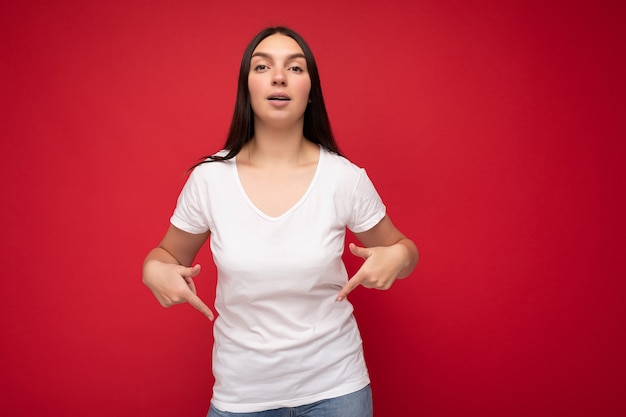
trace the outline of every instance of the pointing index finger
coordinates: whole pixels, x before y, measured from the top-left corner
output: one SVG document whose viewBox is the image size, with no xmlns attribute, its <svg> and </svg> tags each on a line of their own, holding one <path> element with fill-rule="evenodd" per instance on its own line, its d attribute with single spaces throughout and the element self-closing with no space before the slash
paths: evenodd
<svg viewBox="0 0 626 417">
<path fill-rule="evenodd" d="M 356 275 L 352 277 L 339 293 L 336 299 L 339 302 L 344 300 L 348 294 L 352 291 L 360 284 L 363 279 L 358 273 Z"/>
<path fill-rule="evenodd" d="M 193 294 L 188 298 L 188 303 L 199 311 L 204 315 L 210 320 L 213 321 L 214 319 L 214 315 L 210 308 L 197 296 L 197 295 Z"/>
</svg>

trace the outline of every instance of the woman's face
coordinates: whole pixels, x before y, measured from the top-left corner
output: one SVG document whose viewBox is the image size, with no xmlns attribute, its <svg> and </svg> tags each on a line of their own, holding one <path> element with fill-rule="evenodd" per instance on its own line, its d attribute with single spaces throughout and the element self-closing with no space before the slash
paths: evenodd
<svg viewBox="0 0 626 417">
<path fill-rule="evenodd" d="M 271 126 L 280 127 L 289 127 L 291 124 L 301 122 L 308 103 L 311 84 L 305 57 L 302 50 L 295 40 L 287 36 L 279 34 L 274 34 L 261 41 L 252 54 L 250 70 L 248 78 L 248 84 L 252 108 L 256 123 L 265 123 Z"/>
</svg>

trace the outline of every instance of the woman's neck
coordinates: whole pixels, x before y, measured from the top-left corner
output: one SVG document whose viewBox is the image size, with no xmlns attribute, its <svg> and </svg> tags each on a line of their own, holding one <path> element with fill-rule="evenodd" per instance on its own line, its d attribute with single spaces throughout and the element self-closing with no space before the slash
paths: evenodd
<svg viewBox="0 0 626 417">
<path fill-rule="evenodd" d="M 310 163 L 312 159 L 317 159 L 317 154 L 313 151 L 317 150 L 317 146 L 303 137 L 301 126 L 295 126 L 289 129 L 278 129 L 268 128 L 261 125 L 255 127 L 255 134 L 251 141 L 246 144 L 240 153 L 239 159 L 245 159 L 247 163 L 260 167 L 266 166 L 289 165 L 299 165 L 305 163 Z"/>
</svg>

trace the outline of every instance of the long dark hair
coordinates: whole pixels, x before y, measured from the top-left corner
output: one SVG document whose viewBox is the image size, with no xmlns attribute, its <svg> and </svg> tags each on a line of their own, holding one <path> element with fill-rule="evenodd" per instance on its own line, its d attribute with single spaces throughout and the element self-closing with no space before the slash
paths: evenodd
<svg viewBox="0 0 626 417">
<path fill-rule="evenodd" d="M 304 114 L 303 136 L 312 142 L 320 145 L 331 152 L 342 155 L 334 139 L 323 98 L 320 79 L 315 59 L 311 50 L 302 37 L 291 29 L 281 26 L 265 28 L 256 35 L 245 49 L 240 66 L 235 107 L 228 135 L 224 147 L 227 153 L 221 156 L 212 155 L 203 157 L 201 162 L 195 165 L 192 169 L 205 162 L 222 161 L 230 159 L 237 155 L 242 148 L 254 135 L 254 122 L 248 85 L 248 80 L 252 55 L 259 43 L 270 35 L 281 34 L 290 37 L 296 41 L 304 53 L 311 82 L 309 101 Z"/>
</svg>

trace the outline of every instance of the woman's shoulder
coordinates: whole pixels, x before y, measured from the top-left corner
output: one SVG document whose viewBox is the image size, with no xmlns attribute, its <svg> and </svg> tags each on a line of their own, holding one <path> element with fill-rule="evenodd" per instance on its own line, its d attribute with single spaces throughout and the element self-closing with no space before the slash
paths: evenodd
<svg viewBox="0 0 626 417">
<path fill-rule="evenodd" d="M 226 170 L 232 169 L 231 165 L 234 163 L 234 159 L 220 159 L 228 154 L 228 150 L 221 150 L 211 155 L 206 157 L 192 167 L 190 177 L 201 178 L 214 177 L 221 174 Z"/>
<path fill-rule="evenodd" d="M 338 190 L 340 194 L 349 195 L 356 189 L 366 175 L 365 170 L 345 157 L 336 153 L 324 149 L 324 153 L 321 177 L 328 187 Z"/>
<path fill-rule="evenodd" d="M 338 154 L 329 150 L 322 148 L 322 152 L 324 153 L 324 157 L 326 164 L 330 169 L 338 171 L 344 175 L 360 175 L 362 168 L 351 161 L 346 157 Z"/>
</svg>

